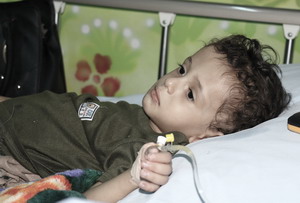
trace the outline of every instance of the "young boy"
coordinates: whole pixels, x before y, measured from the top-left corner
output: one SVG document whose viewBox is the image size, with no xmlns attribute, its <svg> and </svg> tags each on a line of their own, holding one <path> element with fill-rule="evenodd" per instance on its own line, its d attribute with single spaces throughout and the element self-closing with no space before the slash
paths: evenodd
<svg viewBox="0 0 300 203">
<path fill-rule="evenodd" d="M 167 182 L 168 178 L 172 171 L 170 154 L 166 152 L 160 152 L 156 149 L 151 149 L 141 164 L 140 182 L 134 183 L 131 179 L 130 167 L 136 158 L 138 150 L 147 142 L 155 142 L 158 135 L 163 135 L 169 132 L 174 132 L 176 144 L 186 144 L 201 139 L 230 133 L 252 127 L 262 122 L 277 116 L 286 108 L 290 100 L 290 95 L 286 93 L 277 74 L 278 66 L 272 63 L 270 58 L 264 58 L 263 52 L 268 49 L 274 51 L 270 47 L 261 45 L 257 40 L 252 40 L 240 35 L 234 35 L 223 39 L 213 41 L 185 60 L 178 68 L 164 76 L 153 85 L 143 98 L 143 107 L 122 102 L 115 104 L 104 102 L 99 102 L 95 97 L 88 95 L 63 94 L 59 95 L 48 92 L 30 96 L 6 100 L 0 104 L 1 138 L 0 148 L 3 154 L 12 156 L 29 170 L 43 177 L 56 172 L 74 168 L 93 168 L 104 172 L 100 179 L 101 184 L 97 184 L 84 194 L 89 198 L 109 202 L 116 202 L 138 187 L 147 191 L 154 191 Z"/>
</svg>

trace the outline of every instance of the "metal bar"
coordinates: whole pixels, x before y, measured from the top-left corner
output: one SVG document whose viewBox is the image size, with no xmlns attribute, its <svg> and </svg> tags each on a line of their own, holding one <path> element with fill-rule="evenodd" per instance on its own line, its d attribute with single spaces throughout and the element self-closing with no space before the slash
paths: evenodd
<svg viewBox="0 0 300 203">
<path fill-rule="evenodd" d="M 265 23 L 282 24 L 287 24 L 300 25 L 300 10 L 287 9 L 271 8 L 265 7 L 243 6 L 226 4 L 214 3 L 198 2 L 194 1 L 172 0 L 64 0 L 64 2 L 75 4 L 79 4 L 89 6 L 95 6 L 113 8 L 120 9 L 124 9 L 144 11 L 155 12 L 165 12 L 186 15 L 206 17 L 226 19 L 246 21 L 252 21 Z"/>
<path fill-rule="evenodd" d="M 158 75 L 158 79 L 165 75 L 167 71 L 167 56 L 168 44 L 169 26 L 165 26 L 167 27 L 162 27 L 162 37 L 161 42 L 160 55 L 159 66 Z"/>
<path fill-rule="evenodd" d="M 169 30 L 171 26 L 174 22 L 176 15 L 173 13 L 171 13 L 159 12 L 160 26 L 161 24 L 162 30 L 161 39 L 160 56 L 158 72 L 158 79 L 159 79 L 166 74 L 167 70 L 167 64 L 168 46 L 169 34 Z"/>
<path fill-rule="evenodd" d="M 293 51 L 294 43 L 294 39 L 289 39 L 287 40 L 286 41 L 286 46 L 284 54 L 284 63 L 287 64 L 291 64 L 292 62 Z"/>
<path fill-rule="evenodd" d="M 284 36 L 286 39 L 286 45 L 284 55 L 284 62 L 287 64 L 292 63 L 292 61 L 293 47 L 295 38 L 297 37 L 300 29 L 300 26 L 298 25 L 283 24 Z"/>
</svg>

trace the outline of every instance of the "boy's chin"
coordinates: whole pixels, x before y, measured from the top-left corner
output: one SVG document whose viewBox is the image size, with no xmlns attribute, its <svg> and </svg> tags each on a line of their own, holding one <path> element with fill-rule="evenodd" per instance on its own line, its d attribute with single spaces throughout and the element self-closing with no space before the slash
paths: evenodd
<svg viewBox="0 0 300 203">
<path fill-rule="evenodd" d="M 142 106 L 148 106 L 152 104 L 152 100 L 151 96 L 149 92 L 147 92 L 144 96 L 142 100 Z"/>
<path fill-rule="evenodd" d="M 142 106 L 145 107 L 143 106 L 147 105 L 147 94 L 145 94 L 142 100 Z"/>
</svg>

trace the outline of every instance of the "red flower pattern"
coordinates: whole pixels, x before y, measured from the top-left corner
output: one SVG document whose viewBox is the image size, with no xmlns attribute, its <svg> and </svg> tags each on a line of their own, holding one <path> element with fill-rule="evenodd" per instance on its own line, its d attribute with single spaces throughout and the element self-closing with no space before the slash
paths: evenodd
<svg viewBox="0 0 300 203">
<path fill-rule="evenodd" d="M 109 71 L 111 67 L 112 62 L 109 56 L 104 56 L 98 53 L 96 54 L 95 54 L 93 62 L 95 66 L 97 73 L 92 73 L 91 67 L 90 66 L 88 62 L 84 60 L 78 62 L 77 65 L 77 69 L 75 74 L 75 78 L 80 81 L 84 82 L 92 78 L 93 82 L 97 85 L 100 84 L 100 86 L 99 86 L 102 90 L 105 96 L 114 96 L 116 93 L 120 88 L 121 84 L 119 80 L 117 78 L 113 77 L 109 77 L 105 78 L 101 85 L 101 80 L 101 76 Z M 81 93 L 89 93 L 93 95 L 97 96 L 99 95 L 98 93 L 97 86 L 93 85 L 87 85 L 81 89 Z"/>
<path fill-rule="evenodd" d="M 108 77 L 109 78 L 105 78 L 105 79 L 101 86 L 104 93 L 104 95 L 109 96 L 114 96 L 114 93 L 118 91 L 120 87 L 120 82 L 116 78 Z"/>
<path fill-rule="evenodd" d="M 83 93 L 87 93 L 97 96 L 98 94 L 97 88 L 93 85 L 89 85 L 84 87 L 83 87 L 81 91 Z"/>
<path fill-rule="evenodd" d="M 111 66 L 111 61 L 109 56 L 101 56 L 103 55 L 96 53 L 98 54 L 95 54 L 94 58 L 94 62 L 97 72 L 99 72 L 101 74 L 107 73 L 108 69 L 109 70 Z"/>
<path fill-rule="evenodd" d="M 77 64 L 77 70 L 75 74 L 75 77 L 80 81 L 85 81 L 89 79 L 91 72 L 92 72 L 90 67 L 88 63 L 85 61 L 79 61 Z"/>
</svg>

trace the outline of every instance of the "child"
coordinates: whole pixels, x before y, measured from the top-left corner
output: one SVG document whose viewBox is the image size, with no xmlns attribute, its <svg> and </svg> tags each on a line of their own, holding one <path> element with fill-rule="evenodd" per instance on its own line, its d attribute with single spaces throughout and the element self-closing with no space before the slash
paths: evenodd
<svg viewBox="0 0 300 203">
<path fill-rule="evenodd" d="M 273 63 L 269 57 L 265 59 L 263 53 L 266 49 L 274 50 L 267 46 L 260 45 L 258 41 L 250 39 L 240 35 L 234 35 L 223 39 L 213 41 L 185 60 L 178 68 L 164 76 L 153 85 L 143 98 L 143 108 L 136 105 L 131 105 L 125 102 L 114 104 L 107 102 L 99 102 L 95 97 L 88 95 L 63 94 L 59 95 L 48 92 L 30 96 L 6 100 L 0 104 L 1 138 L 0 148 L 2 154 L 11 155 L 29 170 L 43 177 L 56 172 L 74 168 L 93 168 L 105 172 L 100 178 L 100 182 L 85 193 L 88 198 L 110 202 L 114 202 L 121 199 L 133 190 L 139 187 L 147 191 L 154 191 L 167 182 L 172 170 L 171 163 L 171 155 L 166 152 L 160 152 L 156 149 L 151 149 L 146 158 L 142 160 L 141 181 L 136 183 L 131 182 L 130 167 L 136 158 L 138 150 L 147 142 L 155 142 L 158 135 L 174 132 L 176 144 L 186 144 L 201 139 L 230 133 L 252 127 L 262 122 L 277 116 L 286 108 L 290 100 L 290 95 L 286 93 L 277 74 L 278 66 Z"/>
</svg>

